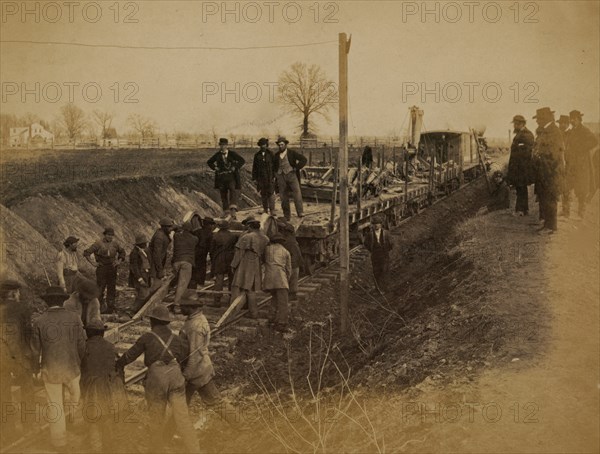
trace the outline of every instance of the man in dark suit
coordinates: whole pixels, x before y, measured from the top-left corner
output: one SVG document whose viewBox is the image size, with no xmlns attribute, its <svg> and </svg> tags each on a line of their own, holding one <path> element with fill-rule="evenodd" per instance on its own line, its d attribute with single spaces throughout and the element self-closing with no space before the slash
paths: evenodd
<svg viewBox="0 0 600 454">
<path fill-rule="evenodd" d="M 567 156 L 567 176 L 569 183 L 569 192 L 572 187 L 578 200 L 578 214 L 582 219 L 585 212 L 586 204 L 596 191 L 596 180 L 594 175 L 593 154 L 594 150 L 597 149 L 598 141 L 596 136 L 586 127 L 582 123 L 582 118 L 583 114 L 577 110 L 573 110 L 569 114 L 570 121 L 572 128 L 569 133 L 569 146 Z"/>
<path fill-rule="evenodd" d="M 131 311 L 135 314 L 139 311 L 146 301 L 149 295 L 150 287 L 150 262 L 147 250 L 147 238 L 143 235 L 137 235 L 135 239 L 135 246 L 131 252 L 129 258 L 129 268 L 130 270 L 128 282 L 130 287 L 135 288 L 136 292 L 136 297 Z"/>
<path fill-rule="evenodd" d="M 151 285 L 153 290 L 159 287 L 161 283 L 161 279 L 165 277 L 165 269 L 169 246 L 171 242 L 170 234 L 173 228 L 173 222 L 167 218 L 160 219 L 160 228 L 156 230 L 150 242 L 149 249 L 150 269 Z"/>
<path fill-rule="evenodd" d="M 374 216 L 372 222 L 372 228 L 367 232 L 364 244 L 371 254 L 371 259 L 373 272 L 378 288 L 384 287 L 386 274 L 389 272 L 389 252 L 394 247 L 389 237 L 389 231 L 383 228 L 383 219 L 379 216 Z"/>
<path fill-rule="evenodd" d="M 210 254 L 211 258 L 211 272 L 215 279 L 214 290 L 219 291 L 223 290 L 224 279 L 227 274 L 228 280 L 228 287 L 231 291 L 233 276 L 233 272 L 231 265 L 235 252 L 235 246 L 238 239 L 236 235 L 229 231 L 229 221 L 223 220 L 218 223 L 219 230 L 213 236 Z M 220 307 L 221 303 L 221 295 L 216 294 L 214 298 L 213 307 Z"/>
<path fill-rule="evenodd" d="M 284 137 L 279 137 L 276 142 L 279 148 L 279 152 L 275 156 L 273 160 L 273 172 L 276 174 L 278 190 L 281 198 L 281 203 L 285 218 L 291 220 L 291 214 L 288 190 L 292 193 L 295 207 L 298 217 L 303 217 L 303 204 L 300 183 L 300 170 L 307 164 L 307 158 L 301 154 L 293 150 L 287 148 L 289 141 Z"/>
<path fill-rule="evenodd" d="M 273 154 L 268 148 L 268 139 L 262 138 L 257 142 L 260 148 L 254 156 L 252 172 L 252 178 L 255 182 L 258 190 L 261 196 L 264 212 L 274 215 L 275 211 L 274 183 L 273 162 Z"/>
<path fill-rule="evenodd" d="M 515 115 L 512 120 L 515 135 L 511 147 L 511 152 L 508 167 L 507 179 L 509 184 L 515 187 L 516 191 L 516 200 L 515 213 L 522 215 L 528 215 L 528 185 L 532 183 L 533 174 L 532 151 L 535 139 L 532 133 L 526 127 L 526 119 L 521 115 Z"/>
<path fill-rule="evenodd" d="M 557 203 L 560 192 L 560 176 L 564 168 L 564 146 L 562 136 L 555 122 L 554 113 L 548 106 L 537 110 L 533 118 L 537 120 L 536 138 L 534 149 L 534 155 L 537 162 L 536 187 L 541 216 L 545 223 L 540 229 L 540 234 L 551 234 L 557 230 Z"/>
<path fill-rule="evenodd" d="M 240 169 L 245 164 L 245 160 L 237 153 L 228 149 L 228 141 L 225 137 L 218 140 L 220 150 L 207 161 L 208 166 L 215 171 L 215 188 L 219 189 L 223 208 L 224 211 L 230 210 L 233 219 L 237 211 L 237 202 L 241 188 Z"/>
</svg>

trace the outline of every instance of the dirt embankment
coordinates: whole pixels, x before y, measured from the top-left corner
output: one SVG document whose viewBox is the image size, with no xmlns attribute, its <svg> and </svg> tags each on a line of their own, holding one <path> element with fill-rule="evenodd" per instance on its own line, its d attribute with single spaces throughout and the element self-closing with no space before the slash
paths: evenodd
<svg viewBox="0 0 600 454">
<path fill-rule="evenodd" d="M 80 151 L 49 153 L 18 159 L 14 156 L 2 162 L 1 208 L 0 225 L 2 236 L 1 266 L 8 273 L 35 287 L 47 285 L 44 269 L 55 283 L 54 260 L 65 238 L 70 235 L 80 238 L 80 248 L 87 247 L 100 237 L 105 226 L 113 226 L 117 237 L 128 253 L 138 232 L 150 236 L 157 227 L 159 218 L 170 217 L 179 223 L 185 212 L 193 210 L 204 216 L 220 215 L 219 193 L 214 187 L 214 174 L 205 165 L 208 154 L 201 155 L 193 150 L 139 150 L 126 152 L 121 150 L 100 152 Z M 244 169 L 241 208 L 260 200 Z M 127 269 L 123 265 L 120 283 L 126 283 Z M 90 274 L 93 270 L 84 261 L 83 271 Z"/>
</svg>

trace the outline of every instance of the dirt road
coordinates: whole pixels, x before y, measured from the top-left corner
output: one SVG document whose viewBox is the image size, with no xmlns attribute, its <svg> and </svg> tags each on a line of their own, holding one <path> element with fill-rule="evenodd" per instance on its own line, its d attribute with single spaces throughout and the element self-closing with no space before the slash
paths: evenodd
<svg viewBox="0 0 600 454">
<path fill-rule="evenodd" d="M 550 237 L 540 237 L 533 234 L 532 218 L 515 218 L 505 213 L 496 213 L 483 219 L 474 219 L 462 228 L 472 236 L 477 249 L 511 252 L 510 259 L 489 267 L 494 254 L 484 254 L 475 259 L 475 264 L 496 277 L 489 281 L 487 305 L 496 305 L 498 309 L 527 322 L 522 325 L 522 335 L 504 339 L 512 354 L 498 367 L 489 367 L 475 380 L 467 384 L 459 381 L 442 387 L 430 382 L 417 387 L 421 392 L 410 392 L 391 403 L 399 413 L 403 436 L 387 448 L 419 452 L 600 452 L 599 439 L 599 282 L 598 200 L 585 220 L 560 218 L 558 234 Z M 519 248 L 522 254 L 513 254 Z M 529 245 L 520 248 L 514 245 Z"/>
</svg>

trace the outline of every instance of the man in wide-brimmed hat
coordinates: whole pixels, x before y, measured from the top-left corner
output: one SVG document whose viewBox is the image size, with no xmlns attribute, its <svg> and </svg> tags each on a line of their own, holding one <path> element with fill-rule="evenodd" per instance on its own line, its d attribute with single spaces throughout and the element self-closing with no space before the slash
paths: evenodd
<svg viewBox="0 0 600 454">
<path fill-rule="evenodd" d="M 198 285 L 204 285 L 206 278 L 208 255 L 211 249 L 213 237 L 213 231 L 215 230 L 216 224 L 215 220 L 211 217 L 205 217 L 201 223 L 201 228 L 193 232 L 198 239 L 198 242 L 195 249 L 195 263 L 192 269 L 192 276 L 188 288 L 192 289 L 196 289 Z"/>
<path fill-rule="evenodd" d="M 224 279 L 226 275 L 228 278 L 228 289 L 231 290 L 231 285 L 233 278 L 233 272 L 231 268 L 231 264 L 234 256 L 237 239 L 236 235 L 229 231 L 229 222 L 226 220 L 221 220 L 217 223 L 219 230 L 214 234 L 210 253 L 212 266 L 211 272 L 215 280 L 214 291 L 223 291 Z M 220 307 L 222 296 L 218 294 L 214 295 L 213 307 Z"/>
<path fill-rule="evenodd" d="M 222 205 L 224 212 L 230 211 L 231 216 L 234 218 L 237 210 L 237 202 L 241 188 L 241 183 L 240 170 L 246 162 L 237 152 L 228 149 L 228 140 L 222 137 L 219 141 L 219 151 L 212 156 L 207 162 L 208 167 L 215 171 L 215 188 L 220 191 Z"/>
<path fill-rule="evenodd" d="M 101 320 L 100 302 L 98 298 L 99 292 L 98 286 L 91 280 L 81 276 L 75 283 L 75 291 L 68 297 L 63 306 L 66 309 L 75 312 L 81 319 L 84 326 L 94 320 Z"/>
<path fill-rule="evenodd" d="M 515 115 L 512 120 L 515 135 L 512 142 L 510 156 L 508 165 L 507 182 L 516 188 L 516 198 L 515 213 L 522 215 L 528 215 L 529 211 L 528 196 L 528 186 L 534 182 L 535 172 L 533 164 L 532 152 L 535 139 L 532 132 L 526 126 L 526 119 L 521 115 Z"/>
<path fill-rule="evenodd" d="M 230 266 L 234 271 L 232 286 L 231 303 L 244 292 L 251 317 L 258 318 L 258 308 L 256 305 L 256 292 L 261 290 L 263 256 L 265 248 L 269 241 L 268 237 L 260 230 L 260 221 L 253 219 L 246 219 L 247 232 L 240 236 L 235 246 L 235 254 Z"/>
<path fill-rule="evenodd" d="M 41 378 L 44 383 L 49 405 L 56 407 L 56 417 L 49 420 L 51 443 L 56 449 L 63 449 L 67 445 L 65 412 L 63 401 L 63 392 L 68 390 L 70 407 L 74 410 L 74 416 L 76 423 L 81 423 L 82 417 L 80 404 L 80 365 L 85 349 L 85 336 L 81 319 L 75 312 L 66 310 L 63 306 L 64 301 L 69 297 L 61 286 L 52 286 L 47 289 L 45 294 L 41 296 L 48 306 L 48 310 L 37 318 L 34 322 L 32 341 L 32 346 L 34 353 L 34 373 L 38 374 L 41 365 Z"/>
<path fill-rule="evenodd" d="M 199 240 L 197 236 L 192 233 L 192 226 L 189 221 L 183 223 L 182 228 L 180 232 L 175 233 L 173 242 L 174 242 L 172 263 L 174 272 L 177 274 L 177 285 L 174 300 L 175 305 L 178 305 L 181 298 L 188 287 L 192 276 L 192 270 L 195 265 L 195 261 L 196 247 Z"/>
<path fill-rule="evenodd" d="M 56 263 L 56 267 L 59 284 L 68 293 L 74 292 L 74 282 L 79 274 L 79 258 L 77 252 L 77 250 L 79 239 L 73 236 L 68 236 L 63 243 L 64 249 L 58 252 Z"/>
<path fill-rule="evenodd" d="M 167 218 L 162 218 L 159 222 L 159 227 L 155 232 L 150 241 L 148 250 L 150 262 L 150 269 L 151 287 L 154 289 L 161 285 L 161 279 L 165 278 L 165 268 L 167 260 L 168 251 L 171 241 L 170 233 L 173 229 L 173 223 L 171 219 Z"/>
<path fill-rule="evenodd" d="M 149 295 L 151 283 L 150 272 L 150 259 L 147 247 L 148 241 L 145 235 L 139 233 L 135 238 L 134 246 L 129 256 L 129 271 L 128 285 L 136 290 L 136 297 L 131 310 L 131 316 L 139 311 L 146 301 Z"/>
<path fill-rule="evenodd" d="M 535 187 L 540 209 L 540 217 L 544 220 L 544 224 L 538 231 L 542 234 L 553 234 L 557 229 L 557 202 L 561 191 L 560 176 L 564 171 L 564 145 L 562 136 L 555 122 L 554 112 L 548 107 L 538 108 L 534 117 L 538 125 L 536 132 L 536 139 L 534 147 L 534 154 L 536 161 L 536 178 Z"/>
<path fill-rule="evenodd" d="M 87 259 L 90 264 L 96 268 L 96 279 L 100 292 L 100 301 L 101 307 L 104 307 L 104 295 L 106 292 L 106 308 L 105 313 L 114 313 L 115 309 L 116 293 L 117 267 L 126 260 L 126 252 L 116 240 L 114 240 L 115 232 L 112 227 L 106 227 L 103 232 L 103 237 L 83 252 L 83 256 Z M 95 262 L 90 259 L 92 254 L 95 258 Z"/>
<path fill-rule="evenodd" d="M 275 198 L 274 193 L 275 175 L 273 171 L 273 154 L 268 147 L 268 139 L 263 137 L 259 139 L 258 144 L 260 148 L 254 155 L 252 174 L 252 178 L 261 196 L 262 204 L 264 212 L 273 215 L 275 211 Z"/>
<path fill-rule="evenodd" d="M 166 405 L 170 406 L 179 434 L 182 438 L 187 452 L 198 452 L 199 444 L 191 422 L 185 397 L 185 379 L 181 371 L 180 365 L 184 363 L 188 354 L 186 345 L 181 341 L 180 337 L 174 334 L 169 327 L 171 317 L 168 308 L 162 304 L 157 304 L 149 314 L 151 331 L 140 336 L 132 347 L 120 357 L 117 363 L 117 367 L 121 368 L 136 360 L 140 355 L 144 354 L 144 363 L 148 368 L 145 384 L 145 396 L 148 409 L 150 425 L 150 443 L 153 452 L 159 452 L 167 439 L 166 435 L 168 428 L 166 416 Z"/>
<path fill-rule="evenodd" d="M 569 132 L 569 137 L 568 148 L 566 153 L 567 169 L 567 179 L 568 195 L 573 188 L 578 201 L 578 215 L 583 218 L 587 204 L 597 189 L 597 175 L 598 141 L 597 136 L 582 124 L 583 113 L 577 110 L 574 110 L 569 113 L 569 117 L 572 128 Z M 566 196 L 566 206 L 563 198 L 563 211 L 568 215 L 569 209 L 569 197 Z"/>
<path fill-rule="evenodd" d="M 123 415 L 127 414 L 127 399 L 123 381 L 116 367 L 117 352 L 114 344 L 103 338 L 107 327 L 101 320 L 94 319 L 84 326 L 87 337 L 84 356 L 81 365 L 81 396 L 86 408 L 94 407 L 99 415 L 88 420 L 89 438 L 89 444 L 94 452 L 113 452 L 118 449 L 124 438 L 124 429 L 121 424 L 117 423 L 120 410 Z"/>
<path fill-rule="evenodd" d="M 302 154 L 288 148 L 289 141 L 284 136 L 279 136 L 276 142 L 279 148 L 279 152 L 275 156 L 273 162 L 273 171 L 276 176 L 279 195 L 280 195 L 283 213 L 287 220 L 291 220 L 291 212 L 288 192 L 291 192 L 298 217 L 303 217 L 303 203 L 300 182 L 300 170 L 307 164 L 307 158 Z"/>
<path fill-rule="evenodd" d="M 271 237 L 271 242 L 266 248 L 265 252 L 263 288 L 271 293 L 272 297 L 271 302 L 271 312 L 270 317 L 271 321 L 274 325 L 275 330 L 282 332 L 287 330 L 289 314 L 289 300 L 288 296 L 289 288 L 289 281 L 292 273 L 291 256 L 284 245 L 286 239 L 282 234 L 278 233 Z"/>
<path fill-rule="evenodd" d="M 296 238 L 295 228 L 291 223 L 283 218 L 278 218 L 277 223 L 278 233 L 282 234 L 285 238 L 284 246 L 290 254 L 291 258 L 292 271 L 289 282 L 289 298 L 291 302 L 297 300 L 298 284 L 300 272 L 300 268 L 303 263 L 303 259 L 301 250 Z"/>
</svg>

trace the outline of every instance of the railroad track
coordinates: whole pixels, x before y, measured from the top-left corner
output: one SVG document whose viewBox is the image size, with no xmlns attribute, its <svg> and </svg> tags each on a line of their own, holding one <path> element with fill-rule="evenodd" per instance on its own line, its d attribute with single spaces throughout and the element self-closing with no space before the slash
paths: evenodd
<svg viewBox="0 0 600 454">
<path fill-rule="evenodd" d="M 227 308 L 214 308 L 204 304 L 203 311 L 211 327 L 211 339 L 210 352 L 211 356 L 231 351 L 243 336 L 257 337 L 262 328 L 267 329 L 267 321 L 264 315 L 272 296 L 263 292 L 258 292 L 259 319 L 254 319 L 247 317 L 248 310 L 239 310 L 217 327 L 217 323 L 225 312 Z M 170 290 L 169 278 L 151 297 L 146 305 L 130 321 L 110 326 L 104 336 L 114 343 L 120 355 L 130 348 L 140 335 L 150 330 L 149 324 L 144 315 L 154 304 L 163 302 L 168 304 L 173 302 L 174 291 Z M 336 258 L 324 266 L 316 269 L 314 273 L 299 279 L 298 299 L 302 302 L 308 302 L 321 288 L 333 285 L 339 278 L 338 262 L 340 258 Z M 129 392 L 143 395 L 143 389 L 139 383 L 145 377 L 147 370 L 141 357 L 126 367 L 125 383 Z M 41 439 L 49 425 L 45 424 L 32 433 L 27 434 L 2 450 L 0 453 L 19 452 Z M 350 249 L 350 271 L 363 263 L 370 255 L 360 244 Z M 175 314 L 171 323 L 171 330 L 178 332 L 186 319 L 183 315 Z M 212 295 L 206 296 L 205 291 L 213 289 L 213 283 L 198 290 L 199 297 L 205 303 L 211 299 Z M 417 212 L 399 221 L 393 228 L 396 229 L 413 218 Z M 448 195 L 435 199 L 431 205 L 434 205 L 446 199 Z M 460 191 L 479 179 L 475 179 L 461 186 Z"/>
</svg>

